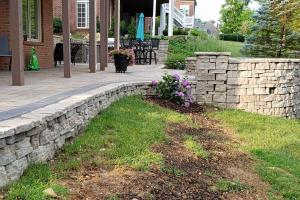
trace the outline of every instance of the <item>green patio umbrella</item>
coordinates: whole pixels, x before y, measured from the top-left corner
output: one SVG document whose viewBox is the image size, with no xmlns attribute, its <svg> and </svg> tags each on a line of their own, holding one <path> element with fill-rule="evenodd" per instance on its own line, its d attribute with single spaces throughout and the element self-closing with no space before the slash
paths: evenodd
<svg viewBox="0 0 300 200">
<path fill-rule="evenodd" d="M 137 28 L 136 39 L 143 41 L 144 41 L 144 15 L 142 12 L 139 17 L 138 26 Z"/>
</svg>

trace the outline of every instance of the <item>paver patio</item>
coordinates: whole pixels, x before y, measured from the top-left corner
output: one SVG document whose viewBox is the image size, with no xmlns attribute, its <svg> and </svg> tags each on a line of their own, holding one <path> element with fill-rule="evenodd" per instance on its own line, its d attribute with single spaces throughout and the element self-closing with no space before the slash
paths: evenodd
<svg viewBox="0 0 300 200">
<path fill-rule="evenodd" d="M 137 66 L 129 67 L 127 74 L 119 74 L 114 72 L 114 66 L 110 65 L 106 71 L 93 74 L 89 72 L 88 65 L 77 65 L 72 67 L 72 78 L 68 79 L 63 77 L 63 67 L 48 69 L 44 69 L 40 71 L 36 72 L 29 71 L 25 72 L 25 77 L 26 85 L 21 87 L 11 86 L 11 76 L 9 72 L 0 72 L 0 121 L 2 121 L 34 110 L 54 103 L 73 95 L 89 91 L 96 88 L 114 83 L 134 81 L 146 81 L 156 79 L 160 79 L 165 72 L 170 72 L 171 70 L 163 69 L 163 65 Z M 183 71 L 176 71 L 172 70 L 172 73 L 176 73 L 183 74 Z"/>
</svg>

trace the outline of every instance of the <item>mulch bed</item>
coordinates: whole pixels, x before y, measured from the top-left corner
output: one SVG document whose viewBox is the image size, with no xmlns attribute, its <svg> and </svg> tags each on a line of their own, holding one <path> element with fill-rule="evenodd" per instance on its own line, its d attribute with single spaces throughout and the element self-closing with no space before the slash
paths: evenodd
<svg viewBox="0 0 300 200">
<path fill-rule="evenodd" d="M 166 108 L 182 113 L 203 113 L 203 107 L 196 103 L 192 103 L 189 108 L 175 103 L 170 101 L 153 97 L 151 97 L 151 96 L 146 98 L 149 102 L 154 103 Z"/>
<path fill-rule="evenodd" d="M 174 200 L 189 199 L 201 199 L 205 200 L 230 199 L 230 200 L 241 199 L 248 200 L 253 199 L 268 199 L 268 185 L 261 181 L 253 169 L 254 162 L 250 156 L 232 147 L 227 144 L 234 142 L 230 134 L 225 133 L 217 127 L 217 122 L 209 119 L 202 115 L 204 109 L 201 105 L 193 104 L 189 109 L 163 100 L 150 98 L 146 101 L 183 113 L 188 113 L 201 124 L 202 128 L 193 128 L 187 127 L 182 124 L 169 124 L 167 130 L 169 138 L 168 142 L 153 146 L 153 151 L 162 154 L 165 160 L 165 165 L 162 170 L 159 166 L 153 166 L 148 172 L 137 171 L 127 168 L 118 168 L 108 169 L 104 166 L 87 166 L 79 171 L 71 172 L 67 178 L 63 180 L 64 184 L 71 189 L 71 195 L 70 199 L 126 199 L 130 200 L 155 199 L 170 199 Z M 183 146 L 185 134 L 194 135 L 205 150 L 209 152 L 209 158 L 205 159 L 197 157 Z M 237 180 L 248 186 L 246 190 L 238 191 L 220 191 L 216 186 L 217 181 L 221 179 L 232 181 Z"/>
</svg>

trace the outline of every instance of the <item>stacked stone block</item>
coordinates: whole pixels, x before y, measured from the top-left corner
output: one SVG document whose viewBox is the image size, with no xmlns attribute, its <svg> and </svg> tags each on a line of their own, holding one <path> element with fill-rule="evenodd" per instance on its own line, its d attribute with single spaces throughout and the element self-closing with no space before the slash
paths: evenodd
<svg viewBox="0 0 300 200">
<path fill-rule="evenodd" d="M 229 53 L 209 53 L 196 53 L 196 61 L 190 58 L 187 60 L 188 64 L 187 70 L 189 75 L 195 75 L 197 80 L 196 93 L 196 98 L 199 103 L 210 103 L 208 104 L 216 103 L 221 106 L 226 106 L 226 91 L 227 89 L 226 84 L 227 76 L 226 71 L 228 67 Z"/>
<path fill-rule="evenodd" d="M 169 42 L 168 40 L 160 40 L 159 49 L 157 52 L 157 59 L 159 64 L 164 64 L 166 62 L 168 54 L 168 50 Z"/>
<path fill-rule="evenodd" d="M 222 107 L 242 109 L 246 111 L 259 113 L 268 115 L 281 116 L 291 118 L 300 118 L 300 59 L 237 59 L 229 58 L 229 53 L 196 53 L 196 61 L 188 58 L 187 73 L 191 75 L 195 75 L 197 79 L 196 95 L 198 103 L 207 104 L 215 104 Z"/>
</svg>

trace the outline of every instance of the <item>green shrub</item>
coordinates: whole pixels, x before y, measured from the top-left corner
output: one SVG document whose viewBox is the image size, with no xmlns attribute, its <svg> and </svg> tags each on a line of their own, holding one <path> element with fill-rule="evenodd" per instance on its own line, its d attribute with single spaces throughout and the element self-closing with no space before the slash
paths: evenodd
<svg viewBox="0 0 300 200">
<path fill-rule="evenodd" d="M 136 21 L 134 17 L 132 17 L 131 20 L 130 24 L 128 26 L 128 33 L 129 37 L 135 38 L 136 32 Z"/>
<path fill-rule="evenodd" d="M 188 30 L 186 29 L 181 29 L 177 28 L 179 29 L 174 29 L 173 34 L 174 35 L 188 35 Z"/>
<path fill-rule="evenodd" d="M 53 32 L 57 34 L 61 34 L 62 32 L 62 19 L 58 18 L 54 18 L 53 21 Z"/>
<path fill-rule="evenodd" d="M 202 31 L 198 29 L 191 29 L 189 35 L 191 36 L 195 36 L 199 37 L 204 40 L 207 40 L 209 36 L 208 35 L 207 33 Z"/>
<path fill-rule="evenodd" d="M 170 69 L 177 69 L 184 70 L 186 66 L 186 60 L 185 62 L 186 56 L 186 55 L 178 53 L 176 54 L 170 54 L 167 59 L 166 63 L 166 67 Z"/>
<path fill-rule="evenodd" d="M 245 40 L 245 36 L 237 34 L 220 34 L 219 39 L 222 40 L 227 41 L 231 41 L 244 42 Z"/>
<path fill-rule="evenodd" d="M 191 83 L 185 78 L 181 78 L 179 74 L 170 75 L 166 73 L 162 78 L 162 81 L 157 82 L 159 81 L 153 80 L 152 83 L 152 87 L 154 87 L 154 95 L 159 98 L 167 100 L 173 102 L 177 104 L 183 105 L 186 107 L 190 107 L 191 103 L 195 102 L 194 101 L 194 98 L 191 92 L 192 86 L 191 88 Z"/>
</svg>

